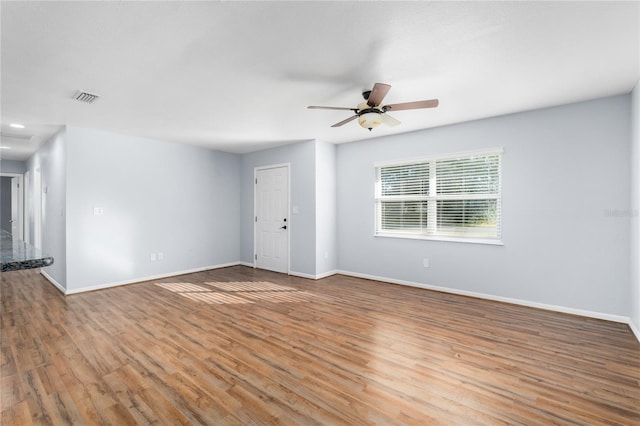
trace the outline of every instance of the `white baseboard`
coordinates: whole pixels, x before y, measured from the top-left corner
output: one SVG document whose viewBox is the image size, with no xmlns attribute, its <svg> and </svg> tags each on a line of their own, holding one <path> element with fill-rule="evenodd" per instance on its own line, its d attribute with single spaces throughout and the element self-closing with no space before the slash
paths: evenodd
<svg viewBox="0 0 640 426">
<path fill-rule="evenodd" d="M 292 271 L 289 271 L 288 275 L 304 278 L 316 280 L 315 275 L 304 273 Z"/>
<path fill-rule="evenodd" d="M 40 274 L 43 276 L 51 283 L 60 291 L 64 294 L 66 294 L 66 290 L 63 285 L 59 283 L 43 269 L 40 269 Z"/>
<path fill-rule="evenodd" d="M 305 278 L 314 280 L 318 280 L 324 278 L 337 274 L 339 272 L 336 270 L 332 271 L 330 271 L 320 274 L 315 275 L 311 274 L 304 273 L 292 271 L 289 272 L 289 275 Z"/>
<path fill-rule="evenodd" d="M 639 327 L 630 319 L 628 322 L 628 324 L 638 341 L 640 342 L 640 327 Z"/>
<path fill-rule="evenodd" d="M 73 294 L 104 289 L 119 286 L 166 278 L 193 273 L 239 265 L 241 262 L 230 262 L 230 263 L 214 265 L 186 270 L 172 272 L 164 274 L 135 278 L 135 279 L 121 281 L 101 284 L 63 291 L 65 295 Z"/>
<path fill-rule="evenodd" d="M 324 273 L 315 275 L 299 272 L 293 271 L 289 271 L 287 275 L 295 276 L 308 279 L 317 280 L 331 276 L 338 273 L 337 269 L 332 271 L 329 271 Z M 245 262 L 238 262 L 238 265 L 247 266 L 247 267 L 256 268 L 255 263 Z"/>
<path fill-rule="evenodd" d="M 629 324 L 633 328 L 629 317 L 584 310 L 573 308 L 535 302 L 519 299 L 510 298 L 463 290 L 431 285 L 364 274 L 341 270 L 336 272 L 339 274 L 378 281 L 387 282 L 394 284 L 404 285 L 466 296 L 508 303 L 530 307 L 552 311 L 605 320 L 615 322 Z M 639 334 L 634 331 L 637 338 Z"/>
<path fill-rule="evenodd" d="M 330 276 L 336 275 L 338 272 L 337 270 L 331 270 L 333 271 L 328 271 L 324 273 L 316 275 L 316 277 L 315 279 L 317 280 L 329 277 Z"/>
</svg>

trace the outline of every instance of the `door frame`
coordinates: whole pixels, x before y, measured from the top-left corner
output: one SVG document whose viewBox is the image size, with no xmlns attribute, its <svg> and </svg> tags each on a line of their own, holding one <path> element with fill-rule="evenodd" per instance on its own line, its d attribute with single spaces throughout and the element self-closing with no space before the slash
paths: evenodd
<svg viewBox="0 0 640 426">
<path fill-rule="evenodd" d="M 14 236 L 21 240 L 24 240 L 24 232 L 26 220 L 25 216 L 26 212 L 24 200 L 25 200 L 25 196 L 24 175 L 22 174 L 16 173 L 0 172 L 0 176 L 5 177 L 17 178 L 19 187 L 18 192 L 18 231 L 18 235 Z"/>
<path fill-rule="evenodd" d="M 287 224 L 288 228 L 287 247 L 287 275 L 290 275 L 291 267 L 290 249 L 291 245 L 291 231 L 292 227 L 291 214 L 291 163 L 279 163 L 270 165 L 254 167 L 253 185 L 254 191 L 253 201 L 254 209 L 254 222 L 253 220 L 254 228 L 254 240 L 253 244 L 254 249 L 253 264 L 253 269 L 257 268 L 257 224 L 256 220 L 257 214 L 257 175 L 259 171 L 278 168 L 287 168 L 287 211 L 288 219 Z"/>
<path fill-rule="evenodd" d="M 36 249 L 42 249 L 43 213 L 44 202 L 42 180 L 42 172 L 39 166 L 35 168 L 32 178 L 33 193 L 33 205 L 34 221 L 33 234 L 32 236 L 33 240 L 32 244 Z"/>
</svg>

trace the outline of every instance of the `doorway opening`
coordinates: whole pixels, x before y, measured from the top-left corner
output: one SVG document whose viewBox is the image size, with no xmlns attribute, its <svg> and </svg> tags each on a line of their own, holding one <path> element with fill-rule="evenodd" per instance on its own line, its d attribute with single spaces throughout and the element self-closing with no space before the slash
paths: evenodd
<svg viewBox="0 0 640 426">
<path fill-rule="evenodd" d="M 0 181 L 1 185 L 0 194 L 1 199 L 0 204 L 0 228 L 10 233 L 17 239 L 24 240 L 24 179 L 22 174 L 10 173 L 1 172 L 0 175 Z"/>
</svg>

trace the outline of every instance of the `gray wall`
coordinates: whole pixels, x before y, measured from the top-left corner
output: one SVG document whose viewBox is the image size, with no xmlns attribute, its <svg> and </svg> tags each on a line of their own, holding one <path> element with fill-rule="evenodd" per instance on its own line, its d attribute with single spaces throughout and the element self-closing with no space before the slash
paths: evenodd
<svg viewBox="0 0 640 426">
<path fill-rule="evenodd" d="M 8 232 L 12 232 L 11 226 L 12 200 L 11 193 L 11 189 L 12 185 L 11 182 L 13 178 L 9 177 L 0 177 L 0 228 Z"/>
<path fill-rule="evenodd" d="M 67 290 L 72 291 L 141 279 L 148 277 L 221 265 L 237 262 L 240 257 L 239 235 L 240 231 L 240 158 L 236 155 L 179 144 L 167 143 L 83 128 L 67 127 Z M 163 260 L 151 261 L 151 253 L 163 253 Z M 93 215 L 96 207 L 103 209 L 103 215 Z"/>
<path fill-rule="evenodd" d="M 622 316 L 630 315 L 629 290 L 629 219 L 617 217 L 615 211 L 629 209 L 630 174 L 629 159 L 630 122 L 629 117 L 630 96 L 620 96 L 588 102 L 471 122 L 390 137 L 339 145 L 337 154 L 338 196 L 338 235 L 339 269 L 348 272 L 544 304 Z M 374 237 L 374 162 L 485 148 L 504 146 L 503 171 L 503 246 Z M 426 257 L 430 259 L 430 268 L 423 268 L 421 260 Z"/>
<path fill-rule="evenodd" d="M 23 174 L 26 170 L 26 162 L 21 161 L 9 160 L 0 160 L 0 172 L 9 173 Z"/>
<path fill-rule="evenodd" d="M 630 259 L 631 318 L 635 333 L 640 341 L 640 226 L 639 222 L 640 210 L 640 83 L 637 83 L 633 91 L 631 97 L 631 191 L 630 195 L 631 201 L 630 212 L 631 230 Z"/>
<path fill-rule="evenodd" d="M 67 225 L 65 204 L 66 200 L 66 142 L 67 134 L 65 128 L 46 142 L 37 152 L 28 159 L 26 165 L 31 178 L 30 187 L 26 192 L 30 195 L 26 199 L 25 207 L 28 212 L 27 224 L 30 234 L 30 242 L 33 243 L 34 231 L 34 194 L 41 191 L 42 197 L 42 252 L 54 257 L 54 264 L 43 269 L 64 288 L 67 280 L 66 249 L 67 245 L 66 236 Z M 35 188 L 34 176 L 37 168 L 41 172 L 41 188 Z"/>
<path fill-rule="evenodd" d="M 315 141 L 306 141 L 290 145 L 244 154 L 241 161 L 241 207 L 240 258 L 242 262 L 253 264 L 254 244 L 254 171 L 256 167 L 290 163 L 290 206 L 296 206 L 299 213 L 290 213 L 290 271 L 295 274 L 310 275 L 315 276 L 316 246 L 316 229 L 315 152 Z"/>
</svg>

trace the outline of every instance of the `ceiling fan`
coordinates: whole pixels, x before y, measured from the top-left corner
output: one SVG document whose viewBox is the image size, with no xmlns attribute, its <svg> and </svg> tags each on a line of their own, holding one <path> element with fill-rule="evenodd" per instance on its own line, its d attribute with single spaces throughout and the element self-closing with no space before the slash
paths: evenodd
<svg viewBox="0 0 640 426">
<path fill-rule="evenodd" d="M 390 84 L 376 83 L 372 90 L 362 92 L 365 102 L 360 103 L 356 108 L 321 106 L 308 106 L 309 109 L 351 110 L 356 114 L 331 126 L 332 127 L 338 127 L 356 119 L 361 126 L 370 130 L 375 127 L 383 123 L 389 126 L 396 126 L 401 122 L 387 114 L 387 111 L 395 111 L 437 107 L 439 103 L 438 99 L 391 104 L 381 105 L 383 99 L 391 88 Z"/>
</svg>

